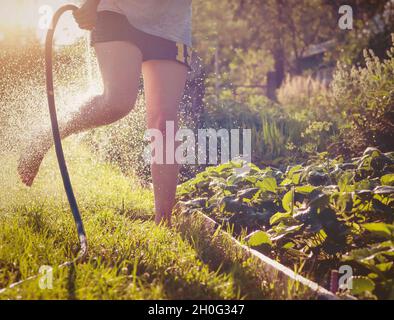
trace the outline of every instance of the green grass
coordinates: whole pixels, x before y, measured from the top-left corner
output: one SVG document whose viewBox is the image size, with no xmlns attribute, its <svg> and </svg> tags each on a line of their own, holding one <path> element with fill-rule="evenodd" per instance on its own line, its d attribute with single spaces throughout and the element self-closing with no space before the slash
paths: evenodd
<svg viewBox="0 0 394 320">
<path fill-rule="evenodd" d="M 0 293 L 0 299 L 229 299 L 250 298 L 257 299 L 286 297 L 286 293 L 279 293 L 262 279 L 253 279 L 254 267 L 250 262 L 239 262 L 240 254 L 226 251 L 220 243 L 198 240 L 195 233 L 193 237 L 183 236 L 178 230 L 157 226 L 152 222 L 153 208 L 153 196 L 150 190 L 142 188 L 135 179 L 123 176 L 117 168 L 111 165 L 98 162 L 90 152 L 75 141 L 67 141 L 65 149 L 69 169 L 88 237 L 89 245 L 89 255 L 86 262 L 73 267 L 57 268 L 60 264 L 75 257 L 78 251 L 78 243 L 75 228 L 64 192 L 53 151 L 48 155 L 32 188 L 26 188 L 19 181 L 16 174 L 16 156 L 1 156 L 0 183 L 0 288 L 5 288 L 15 282 L 36 274 L 43 265 L 53 266 L 53 289 L 39 289 L 39 277 Z"/>
</svg>

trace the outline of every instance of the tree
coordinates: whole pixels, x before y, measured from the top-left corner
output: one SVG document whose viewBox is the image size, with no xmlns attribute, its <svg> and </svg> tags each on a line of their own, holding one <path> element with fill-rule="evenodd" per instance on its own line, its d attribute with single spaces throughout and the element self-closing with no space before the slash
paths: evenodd
<svg viewBox="0 0 394 320">
<path fill-rule="evenodd" d="M 268 0 L 264 1 L 246 0 L 235 0 L 232 2 L 235 9 L 235 19 L 241 19 L 247 21 L 249 31 L 249 45 L 254 46 L 263 46 L 268 49 L 274 60 L 274 71 L 268 75 L 273 78 L 274 90 L 282 84 L 286 71 L 295 74 L 301 73 L 298 63 L 299 59 L 310 45 L 328 40 L 332 37 L 335 26 L 336 20 L 333 16 L 332 12 L 322 0 Z"/>
<path fill-rule="evenodd" d="M 325 56 L 326 62 L 331 65 L 340 60 L 349 63 L 354 63 L 362 50 L 370 45 L 375 36 L 370 33 L 365 34 L 366 26 L 374 24 L 372 18 L 382 13 L 390 0 L 353 0 L 345 1 L 354 8 L 355 18 L 355 30 L 341 30 L 338 25 L 339 13 L 339 7 L 345 2 L 338 0 L 226 0 L 207 1 L 194 1 L 194 36 L 196 40 L 197 49 L 206 64 L 207 80 L 207 93 L 216 93 L 224 87 L 233 89 L 242 86 L 253 88 L 262 87 L 268 84 L 268 96 L 274 100 L 276 90 L 282 83 L 286 73 L 293 74 L 299 74 L 303 72 L 300 62 L 312 45 L 317 45 L 331 40 L 335 45 L 326 51 Z M 387 30 L 386 35 L 391 33 Z M 380 51 L 385 52 L 385 48 Z"/>
<path fill-rule="evenodd" d="M 386 53 L 391 44 L 391 35 L 394 31 L 394 0 L 350 0 L 346 1 L 340 0 L 323 0 L 327 5 L 333 14 L 338 14 L 338 8 L 345 4 L 353 7 L 354 29 L 349 31 L 339 31 L 334 34 L 337 44 L 337 50 L 334 50 L 328 54 L 328 59 L 335 61 L 339 60 L 348 64 L 363 63 L 363 49 L 370 48 L 381 58 L 386 57 Z"/>
</svg>

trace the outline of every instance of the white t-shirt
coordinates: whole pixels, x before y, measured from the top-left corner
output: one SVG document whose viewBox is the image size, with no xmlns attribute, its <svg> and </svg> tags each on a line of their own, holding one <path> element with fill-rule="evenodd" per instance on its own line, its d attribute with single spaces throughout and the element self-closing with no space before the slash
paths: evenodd
<svg viewBox="0 0 394 320">
<path fill-rule="evenodd" d="M 192 16 L 192 0 L 101 0 L 97 11 L 110 11 L 120 13 L 126 16 L 131 25 L 144 32 L 170 40 L 186 44 L 188 46 L 192 46 L 191 24 Z"/>
</svg>

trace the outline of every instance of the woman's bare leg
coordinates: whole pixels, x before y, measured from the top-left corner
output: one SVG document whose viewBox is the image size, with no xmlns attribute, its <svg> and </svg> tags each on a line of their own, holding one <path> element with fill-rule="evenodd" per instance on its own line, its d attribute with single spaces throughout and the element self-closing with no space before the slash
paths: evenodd
<svg viewBox="0 0 394 320">
<path fill-rule="evenodd" d="M 151 60 L 143 63 L 142 68 L 147 110 L 147 121 L 149 129 L 157 129 L 162 132 L 164 140 L 164 163 L 166 158 L 166 146 L 165 142 L 166 132 L 166 122 L 171 121 L 174 123 L 175 133 L 178 128 L 178 111 L 180 102 L 183 95 L 187 73 L 187 68 L 183 65 L 174 61 L 166 60 Z M 179 165 L 175 163 L 152 164 L 152 177 L 154 186 L 156 222 L 158 224 L 164 221 L 170 225 L 172 209 L 175 203 L 175 196 L 178 179 L 179 169 Z"/>
<path fill-rule="evenodd" d="M 142 61 L 142 55 L 139 49 L 135 46 L 127 42 L 107 42 L 95 44 L 95 49 L 99 63 L 104 87 L 104 91 L 102 95 L 93 97 L 83 105 L 76 113 L 71 116 L 69 121 L 60 124 L 60 129 L 61 137 L 64 138 L 72 134 L 77 133 L 100 126 L 112 123 L 124 117 L 131 111 L 134 106 L 138 92 Z M 19 161 L 18 168 L 18 172 L 22 180 L 27 186 L 31 186 L 38 171 L 41 163 L 45 155 L 52 145 L 52 141 L 51 132 L 44 132 L 35 140 L 27 151 L 23 153 Z"/>
</svg>

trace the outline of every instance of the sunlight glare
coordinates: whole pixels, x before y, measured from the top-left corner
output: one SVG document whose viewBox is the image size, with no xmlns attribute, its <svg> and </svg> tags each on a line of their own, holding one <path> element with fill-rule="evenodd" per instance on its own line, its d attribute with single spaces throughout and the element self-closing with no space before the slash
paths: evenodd
<svg viewBox="0 0 394 320">
<path fill-rule="evenodd" d="M 17 41 L 17 35 L 26 31 L 31 31 L 36 34 L 37 38 L 43 43 L 52 14 L 62 5 L 70 3 L 76 3 L 79 1 L 61 0 L 6 0 L 2 2 L 2 9 L 0 12 L 0 32 L 3 36 L 3 40 L 8 37 Z M 57 45 L 68 45 L 74 42 L 86 33 L 78 28 L 71 14 L 67 13 L 61 20 L 55 36 L 55 41 Z M 23 44 L 23 39 L 19 39 L 20 44 Z"/>
</svg>

